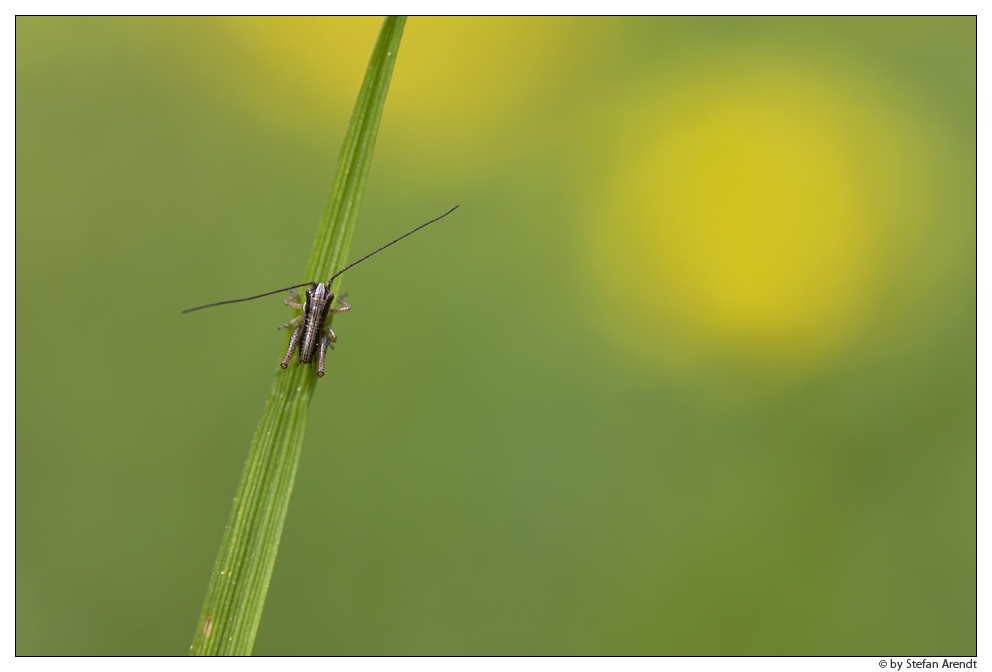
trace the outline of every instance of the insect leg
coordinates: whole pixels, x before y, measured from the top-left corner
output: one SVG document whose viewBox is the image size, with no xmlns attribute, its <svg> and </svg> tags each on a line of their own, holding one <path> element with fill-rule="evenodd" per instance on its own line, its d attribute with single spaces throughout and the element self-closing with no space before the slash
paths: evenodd
<svg viewBox="0 0 992 672">
<path fill-rule="evenodd" d="M 340 308 L 335 308 L 330 310 L 329 312 L 334 313 L 348 312 L 353 307 L 342 299 L 348 294 L 345 293 L 338 297 L 337 296 L 337 301 L 344 307 Z"/>
<path fill-rule="evenodd" d="M 291 293 L 291 295 L 284 300 L 284 305 L 288 306 L 292 308 L 301 310 L 305 307 L 302 305 L 292 301 L 298 296 L 298 292 L 294 289 Z"/>
<path fill-rule="evenodd" d="M 319 351 L 318 367 L 317 376 L 322 377 L 325 371 L 325 359 L 328 346 L 328 337 L 326 333 L 322 333 L 320 342 Z"/>
<path fill-rule="evenodd" d="M 298 346 L 303 329 L 303 325 L 301 324 L 296 326 L 291 335 L 288 349 L 281 363 L 281 368 L 286 369 L 289 361 L 297 347 Z"/>
<path fill-rule="evenodd" d="M 329 324 L 324 325 L 331 342 L 335 343 L 337 339 L 335 333 Z M 332 347 L 333 350 L 333 346 Z"/>
<path fill-rule="evenodd" d="M 288 328 L 295 325 L 299 323 L 304 319 L 305 315 L 301 315 L 284 324 L 277 328 L 278 329 Z"/>
</svg>

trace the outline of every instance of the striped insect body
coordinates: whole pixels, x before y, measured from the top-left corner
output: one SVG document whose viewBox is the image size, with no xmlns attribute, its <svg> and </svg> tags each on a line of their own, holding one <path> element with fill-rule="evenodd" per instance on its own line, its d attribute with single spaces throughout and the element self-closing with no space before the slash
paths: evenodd
<svg viewBox="0 0 992 672">
<path fill-rule="evenodd" d="M 328 347 L 332 348 L 337 339 L 333 330 L 327 323 L 328 314 L 350 311 L 351 306 L 343 300 L 345 295 L 341 295 L 337 300 L 341 308 L 331 308 L 335 298 L 328 284 L 319 283 L 306 290 L 306 300 L 302 305 L 292 301 L 297 297 L 297 291 L 293 290 L 291 296 L 284 300 L 284 304 L 290 307 L 303 310 L 303 314 L 279 327 L 281 329 L 295 326 L 290 338 L 289 346 L 281 364 L 282 369 L 286 369 L 297 347 L 300 353 L 297 364 L 306 363 L 312 367 L 313 358 L 317 353 L 318 363 L 317 377 L 323 377 L 325 370 L 325 360 Z"/>
</svg>

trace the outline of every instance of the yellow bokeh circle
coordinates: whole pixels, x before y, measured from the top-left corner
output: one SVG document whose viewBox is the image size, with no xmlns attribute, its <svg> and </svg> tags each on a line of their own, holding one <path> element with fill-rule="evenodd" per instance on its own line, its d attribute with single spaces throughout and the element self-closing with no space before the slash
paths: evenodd
<svg viewBox="0 0 992 672">
<path fill-rule="evenodd" d="M 552 18 L 530 17 L 411 17 L 406 24 L 384 112 L 384 127 L 420 165 L 435 159 L 456 160 L 454 171 L 469 165 L 486 164 L 513 147 L 507 147 L 507 135 L 533 116 L 533 106 L 547 103 L 548 96 L 559 87 L 581 48 L 584 24 Z M 224 19 L 221 24 L 241 48 L 239 57 L 248 61 L 239 71 L 245 80 L 237 83 L 243 95 L 268 121 L 307 133 L 325 132 L 330 110 L 350 113 L 383 17 L 237 17 Z"/>
<path fill-rule="evenodd" d="M 637 105 L 624 126 L 628 136 L 619 142 L 617 165 L 587 237 L 599 287 L 617 308 L 617 333 L 639 351 L 672 364 L 712 361 L 732 361 L 792 368 L 819 361 L 844 349 L 864 324 L 891 268 L 890 240 L 907 210 L 898 203 L 918 202 L 921 194 L 904 193 L 914 181 L 905 177 L 923 169 L 914 165 L 906 121 L 869 88 L 772 64 L 742 68 L 738 63 L 731 74 L 698 73 L 689 81 L 662 89 L 657 100 Z"/>
</svg>

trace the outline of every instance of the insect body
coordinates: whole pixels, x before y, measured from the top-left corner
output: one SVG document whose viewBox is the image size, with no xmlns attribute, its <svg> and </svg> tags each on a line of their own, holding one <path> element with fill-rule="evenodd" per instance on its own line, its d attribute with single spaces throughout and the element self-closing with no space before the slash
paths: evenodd
<svg viewBox="0 0 992 672">
<path fill-rule="evenodd" d="M 317 376 L 324 376 L 326 352 L 330 343 L 336 342 L 337 338 L 333 330 L 326 322 L 329 313 L 347 312 L 352 307 L 342 299 L 347 295 L 341 295 L 337 300 L 343 307 L 331 308 L 335 296 L 330 291 L 329 284 L 318 284 L 314 287 L 306 290 L 306 302 L 302 304 L 292 302 L 298 295 L 294 288 L 290 297 L 284 300 L 284 304 L 290 307 L 304 310 L 303 314 L 286 323 L 278 328 L 288 328 L 296 325 L 291 335 L 288 349 L 281 363 L 281 368 L 286 369 L 295 349 L 299 346 L 299 358 L 297 364 L 304 363 L 312 364 L 315 349 L 319 346 L 318 367 Z"/>
<path fill-rule="evenodd" d="M 337 297 L 337 302 L 343 307 L 333 308 L 335 297 L 330 288 L 333 280 L 347 270 L 407 236 L 453 212 L 458 205 L 442 215 L 417 227 L 409 232 L 345 267 L 333 275 L 326 283 L 308 282 L 246 298 L 219 302 L 181 311 L 186 313 L 214 306 L 250 300 L 285 291 L 292 290 L 291 295 L 283 303 L 291 308 L 303 310 L 303 314 L 278 327 L 281 328 L 295 327 L 290 337 L 289 347 L 281 363 L 281 368 L 286 369 L 295 350 L 299 347 L 299 356 L 297 364 L 306 363 L 311 366 L 315 353 L 318 357 L 318 378 L 324 375 L 326 351 L 337 339 L 333 330 L 327 323 L 328 314 L 350 311 L 351 305 L 343 300 L 346 294 Z M 305 303 L 301 304 L 293 301 L 298 295 L 296 288 L 307 286 Z"/>
</svg>

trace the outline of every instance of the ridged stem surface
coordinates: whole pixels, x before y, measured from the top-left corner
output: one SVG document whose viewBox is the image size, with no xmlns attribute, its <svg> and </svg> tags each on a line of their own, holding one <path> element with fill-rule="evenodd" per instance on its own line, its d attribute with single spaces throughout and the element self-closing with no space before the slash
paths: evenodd
<svg viewBox="0 0 992 672">
<path fill-rule="evenodd" d="M 250 655 L 254 644 L 287 512 L 305 432 L 309 405 L 317 380 L 316 369 L 296 365 L 283 370 L 277 365 L 272 390 L 255 433 L 234 500 L 191 649 L 191 655 Z M 382 113 L 405 22 L 405 17 L 386 17 L 374 48 L 340 152 L 337 169 L 303 280 L 324 282 L 346 263 Z M 336 294 L 343 276 L 336 279 L 333 290 Z M 322 385 L 330 385 L 329 376 L 324 376 Z M 275 360 L 281 361 L 286 345 Z"/>
</svg>

